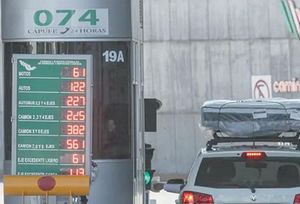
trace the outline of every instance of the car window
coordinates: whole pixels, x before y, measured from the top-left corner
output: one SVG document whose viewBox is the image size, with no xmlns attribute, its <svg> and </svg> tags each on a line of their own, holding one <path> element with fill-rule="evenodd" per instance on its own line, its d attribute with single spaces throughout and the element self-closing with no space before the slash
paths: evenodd
<svg viewBox="0 0 300 204">
<path fill-rule="evenodd" d="M 198 171 L 195 183 L 196 186 L 212 187 L 217 188 L 277 188 L 296 187 L 300 186 L 299 171 L 300 158 L 268 157 L 260 161 L 252 160 L 247 160 L 237 157 L 230 158 L 204 158 L 202 161 Z"/>
</svg>

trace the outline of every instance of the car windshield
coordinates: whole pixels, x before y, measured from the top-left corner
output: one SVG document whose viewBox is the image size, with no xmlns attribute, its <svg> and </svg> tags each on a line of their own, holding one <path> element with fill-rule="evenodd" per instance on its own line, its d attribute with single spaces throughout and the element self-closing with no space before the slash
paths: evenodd
<svg viewBox="0 0 300 204">
<path fill-rule="evenodd" d="M 296 187 L 300 186 L 299 171 L 300 161 L 300 157 L 289 158 L 285 157 L 267 157 L 264 159 L 259 161 L 255 160 L 246 160 L 240 157 L 232 157 L 230 158 L 205 158 L 203 159 L 198 171 L 195 183 L 196 186 L 212 187 L 217 188 L 251 188 L 249 189 L 258 188 L 281 188 Z"/>
</svg>

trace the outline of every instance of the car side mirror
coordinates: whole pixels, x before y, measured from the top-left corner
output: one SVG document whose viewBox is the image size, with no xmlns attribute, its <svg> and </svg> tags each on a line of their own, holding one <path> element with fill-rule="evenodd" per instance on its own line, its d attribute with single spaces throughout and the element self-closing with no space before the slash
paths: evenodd
<svg viewBox="0 0 300 204">
<path fill-rule="evenodd" d="M 164 183 L 164 190 L 168 192 L 175 193 L 180 193 L 180 192 L 183 188 L 185 185 L 185 184 L 183 179 L 170 179 L 170 181 L 169 179 L 165 185 Z"/>
</svg>

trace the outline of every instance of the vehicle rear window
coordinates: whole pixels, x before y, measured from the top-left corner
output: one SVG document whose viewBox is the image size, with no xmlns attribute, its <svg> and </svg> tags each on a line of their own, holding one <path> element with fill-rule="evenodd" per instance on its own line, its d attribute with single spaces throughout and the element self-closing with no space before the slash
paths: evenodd
<svg viewBox="0 0 300 204">
<path fill-rule="evenodd" d="M 198 171 L 195 183 L 196 186 L 212 187 L 217 188 L 281 188 L 296 187 L 300 186 L 299 171 L 300 158 L 274 157 L 268 157 L 260 161 L 248 160 L 238 157 L 234 157 L 230 158 L 205 158 L 203 159 Z"/>
</svg>

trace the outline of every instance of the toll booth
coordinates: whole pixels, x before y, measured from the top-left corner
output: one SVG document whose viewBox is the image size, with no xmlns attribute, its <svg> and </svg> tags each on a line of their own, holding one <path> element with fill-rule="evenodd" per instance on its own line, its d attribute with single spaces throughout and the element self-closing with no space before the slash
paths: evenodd
<svg viewBox="0 0 300 204">
<path fill-rule="evenodd" d="M 120 203 L 127 204 L 144 204 L 144 145 L 143 134 L 144 130 L 143 70 L 143 47 L 142 43 L 143 25 L 143 6 L 141 0 L 54 0 L 50 1 L 30 0 L 19 1 L 15 0 L 1 0 L 1 16 L 0 71 L 0 152 L 0 181 L 4 175 L 88 175 L 90 179 L 89 204 L 97 204 L 101 203 L 112 204 Z M 30 196 L 25 199 L 25 204 L 40 204 L 45 202 L 41 196 Z M 60 196 L 50 196 L 49 204 L 65 204 L 67 199 Z M 4 197 L 5 204 L 18 204 L 23 202 L 22 197 Z"/>
</svg>

